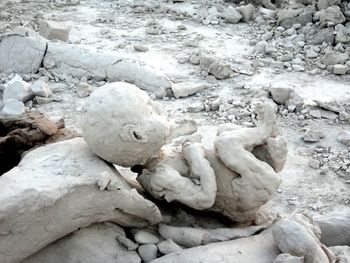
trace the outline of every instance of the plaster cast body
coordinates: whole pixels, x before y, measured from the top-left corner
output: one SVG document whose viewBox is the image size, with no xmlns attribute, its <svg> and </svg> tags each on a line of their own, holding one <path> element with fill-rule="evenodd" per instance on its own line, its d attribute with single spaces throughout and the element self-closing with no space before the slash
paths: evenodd
<svg viewBox="0 0 350 263">
<path fill-rule="evenodd" d="M 286 159 L 287 150 L 285 140 L 279 136 L 273 105 L 258 103 L 257 112 L 263 122 L 256 128 L 239 128 L 235 126 L 224 126 L 219 128 L 217 138 L 212 149 L 205 149 L 201 142 L 200 136 L 193 135 L 187 138 L 181 145 L 175 146 L 167 145 L 162 148 L 170 134 L 169 124 L 158 106 L 142 91 L 130 84 L 118 82 L 105 85 L 94 92 L 87 103 L 87 111 L 82 120 L 83 135 L 92 150 L 101 157 L 109 162 L 128 167 L 138 166 L 142 165 L 143 169 L 137 179 L 146 191 L 157 198 L 165 199 L 169 202 L 178 201 L 188 206 L 199 210 L 210 209 L 221 213 L 238 222 L 251 223 L 255 220 L 259 208 L 269 200 L 277 189 L 280 183 L 280 179 L 277 173 L 281 170 Z"/>
<path fill-rule="evenodd" d="M 176 200 L 198 210 L 208 209 L 218 212 L 237 222 L 251 223 L 256 220 L 258 209 L 269 200 L 275 192 L 280 184 L 280 178 L 277 172 L 281 171 L 286 160 L 287 150 L 286 141 L 279 135 L 275 115 L 271 105 L 260 105 L 258 110 L 262 116 L 262 124 L 256 128 L 243 128 L 225 125 L 219 128 L 217 138 L 214 144 L 214 149 L 205 149 L 198 138 L 196 142 L 186 142 L 181 146 L 172 148 L 168 147 L 163 152 L 161 159 L 150 163 L 137 179 L 147 191 L 157 198 L 163 198 L 170 202 Z"/>
</svg>

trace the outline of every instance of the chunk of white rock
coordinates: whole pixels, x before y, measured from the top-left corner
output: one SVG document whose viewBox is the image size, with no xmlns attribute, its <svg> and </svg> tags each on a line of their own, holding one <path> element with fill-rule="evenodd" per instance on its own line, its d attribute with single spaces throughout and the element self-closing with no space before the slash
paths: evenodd
<svg viewBox="0 0 350 263">
<path fill-rule="evenodd" d="M 290 88 L 278 87 L 271 87 L 270 90 L 271 95 L 273 100 L 278 104 L 280 104 L 285 105 L 286 103 L 290 98 L 292 92 L 294 92 L 294 90 Z"/>
<path fill-rule="evenodd" d="M 222 16 L 225 20 L 227 23 L 231 23 L 235 24 L 239 22 L 243 17 L 241 13 L 236 9 L 231 6 L 227 8 L 226 8 L 222 14 Z"/>
<path fill-rule="evenodd" d="M 37 96 L 46 98 L 50 96 L 51 92 L 51 91 L 46 80 L 41 78 L 41 79 L 38 80 L 34 82 L 32 86 L 31 85 L 31 90 L 34 95 Z"/>
<path fill-rule="evenodd" d="M 337 211 L 331 212 L 327 214 L 314 217 L 315 222 L 318 224 L 321 230 L 321 242 L 328 246 L 344 246 L 342 245 L 350 246 L 350 210 L 349 209 L 342 211 Z"/>
<path fill-rule="evenodd" d="M 143 245 L 139 246 L 138 251 L 139 254 L 142 259 L 145 263 L 149 262 L 157 258 L 157 256 L 158 250 L 156 245 L 152 244 L 145 244 L 147 245 Z"/>
<path fill-rule="evenodd" d="M 253 5 L 252 4 L 248 4 L 248 5 L 238 7 L 238 11 L 241 13 L 243 17 L 242 20 L 247 23 L 248 22 L 251 20 L 254 15 L 255 11 L 255 9 Z"/>
<path fill-rule="evenodd" d="M 182 250 L 182 248 L 180 246 L 170 239 L 165 240 L 157 244 L 158 248 L 160 252 L 161 253 L 165 255 L 168 254 Z"/>
<path fill-rule="evenodd" d="M 65 22 L 60 22 L 45 20 L 40 20 L 39 25 L 39 34 L 47 39 L 52 40 L 54 39 L 57 40 L 67 41 L 69 38 L 69 34 L 71 29 L 71 25 L 69 23 Z"/>
<path fill-rule="evenodd" d="M 32 94 L 31 90 L 30 89 L 30 84 L 24 81 L 15 81 L 8 84 L 4 91 L 3 97 L 3 101 L 5 102 L 8 100 L 12 99 L 20 101 L 25 102 L 31 98 Z"/>
<path fill-rule="evenodd" d="M 187 97 L 196 93 L 208 87 L 205 85 L 189 83 L 178 83 L 172 85 L 172 90 L 176 98 Z"/>
<path fill-rule="evenodd" d="M 123 226 L 140 227 L 158 223 L 161 219 L 160 211 L 151 201 L 147 200 L 131 188 L 115 168 L 101 159 L 89 150 L 88 145 L 81 137 L 37 148 L 24 156 L 19 165 L 0 177 L 0 213 L 1 217 L 0 226 L 0 247 L 1 263 L 16 263 L 33 254 L 54 241 L 80 228 L 97 222 L 110 221 Z M 98 189 L 97 185 L 103 173 L 110 178 L 105 190 Z"/>
<path fill-rule="evenodd" d="M 141 259 L 135 251 L 129 251 L 124 249 L 123 245 L 115 241 L 118 236 L 125 235 L 124 229 L 113 223 L 98 224 L 94 224 L 85 228 L 78 230 L 51 244 L 23 261 L 20 263 L 45 263 L 54 262 L 75 263 L 79 262 L 90 263 L 95 263 L 99 262 L 108 263 L 141 263 Z"/>
<path fill-rule="evenodd" d="M 149 232 L 144 230 L 140 230 L 135 233 L 134 238 L 135 241 L 140 244 L 157 244 L 160 240 L 157 236 Z"/>
<path fill-rule="evenodd" d="M 334 65 L 333 69 L 333 73 L 337 75 L 343 75 L 347 74 L 347 72 L 349 69 L 347 65 L 337 64 L 335 65 Z"/>
<path fill-rule="evenodd" d="M 303 139 L 305 142 L 309 142 L 313 143 L 314 142 L 318 142 L 325 137 L 325 134 L 323 132 L 311 129 L 307 129 L 304 134 Z"/>
<path fill-rule="evenodd" d="M 17 116 L 23 114 L 25 111 L 25 106 L 23 102 L 21 101 L 16 100 L 12 99 L 10 99 L 6 101 L 2 110 L 2 113 L 7 116 Z"/>
<path fill-rule="evenodd" d="M 342 132 L 338 134 L 337 139 L 339 142 L 345 145 L 350 147 L 350 132 L 348 131 L 342 131 Z"/>
<path fill-rule="evenodd" d="M 46 40 L 38 35 L 34 32 L 28 29 L 24 28 L 16 28 L 15 30 L 9 33 L 3 34 L 0 37 L 0 72 L 6 72 L 27 73 L 36 72 L 41 65 L 46 49 Z"/>
</svg>

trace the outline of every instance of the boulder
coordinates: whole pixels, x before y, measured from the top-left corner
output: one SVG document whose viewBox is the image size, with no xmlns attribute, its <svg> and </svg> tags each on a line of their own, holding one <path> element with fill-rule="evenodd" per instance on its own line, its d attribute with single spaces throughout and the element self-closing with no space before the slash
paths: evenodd
<svg viewBox="0 0 350 263">
<path fill-rule="evenodd" d="M 173 241 L 171 239 L 167 239 L 167 240 L 161 242 L 157 244 L 158 248 L 159 251 L 164 255 L 169 254 L 175 252 L 181 251 L 182 249 L 182 247 L 181 247 Z"/>
<path fill-rule="evenodd" d="M 2 257 L 1 263 L 16 263 L 38 251 L 58 239 L 80 228 L 98 222 L 110 221 L 123 226 L 140 227 L 157 223 L 162 219 L 157 207 L 151 202 L 145 199 L 128 185 L 113 166 L 105 162 L 90 151 L 82 137 L 73 139 L 40 147 L 26 154 L 21 161 L 19 165 L 0 177 L 0 253 Z"/>
<path fill-rule="evenodd" d="M 340 24 L 345 22 L 345 17 L 340 9 L 340 7 L 338 6 L 331 6 L 324 10 L 321 10 L 319 14 L 319 19 L 321 23 L 325 23 L 326 22 L 334 24 Z"/>
<path fill-rule="evenodd" d="M 345 53 L 336 52 L 334 51 L 330 51 L 332 52 L 327 52 L 321 59 L 322 64 L 327 65 L 325 66 L 339 64 L 344 64 L 348 59 L 349 61 L 349 55 Z"/>
<path fill-rule="evenodd" d="M 227 9 L 226 8 L 222 14 L 222 16 L 228 24 L 229 23 L 235 24 L 238 23 L 243 17 L 243 16 L 237 9 L 232 7 L 233 6 L 229 6 Z"/>
<path fill-rule="evenodd" d="M 123 245 L 116 241 L 116 238 L 121 235 L 126 235 L 123 229 L 117 225 L 112 223 L 99 223 L 80 229 L 58 240 L 21 262 L 22 263 L 48 263 L 52 262 L 77 263 L 77 262 L 92 263 L 100 262 L 107 263 L 141 263 L 141 260 L 136 251 L 129 251 L 124 249 Z"/>
<path fill-rule="evenodd" d="M 25 102 L 29 99 L 30 99 L 32 95 L 30 87 L 30 84 L 22 80 L 18 80 L 16 81 L 10 81 L 7 85 L 4 91 L 3 97 L 3 101 L 6 102 L 6 101 L 11 99 L 23 102 Z"/>
<path fill-rule="evenodd" d="M 28 73 L 37 72 L 42 63 L 46 49 L 47 44 L 45 39 L 39 36 L 32 31 L 28 29 L 24 28 L 17 28 L 14 31 L 0 35 L 0 72 L 5 72 Z"/>
<path fill-rule="evenodd" d="M 238 11 L 240 12 L 242 16 L 242 20 L 247 23 L 248 22 L 253 18 L 255 11 L 255 9 L 253 5 L 251 4 L 247 4 L 249 5 L 246 5 L 238 7 Z"/>
<path fill-rule="evenodd" d="M 24 102 L 13 99 L 8 99 L 4 104 L 4 105 L 2 109 L 2 114 L 4 114 L 6 116 L 17 116 L 23 114 L 25 111 L 25 107 Z"/>
<path fill-rule="evenodd" d="M 314 217 L 315 222 L 318 224 L 321 230 L 321 242 L 328 246 L 350 246 L 350 210 L 343 211 L 337 211 L 326 214 L 320 216 Z"/>
<path fill-rule="evenodd" d="M 45 79 L 43 78 L 40 79 L 34 82 L 32 86 L 31 85 L 31 90 L 34 95 L 37 96 L 46 98 L 50 96 L 51 92 L 51 91 Z"/>
</svg>

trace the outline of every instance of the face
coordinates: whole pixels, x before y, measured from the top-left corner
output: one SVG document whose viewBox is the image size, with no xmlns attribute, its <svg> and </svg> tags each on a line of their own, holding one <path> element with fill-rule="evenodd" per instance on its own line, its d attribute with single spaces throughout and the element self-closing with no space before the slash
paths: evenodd
<svg viewBox="0 0 350 263">
<path fill-rule="evenodd" d="M 96 90 L 90 97 L 87 102 L 87 109 L 86 113 L 83 117 L 81 127 L 82 127 L 83 135 L 91 150 L 103 159 L 112 163 L 126 167 L 131 167 L 135 165 L 143 165 L 151 158 L 157 156 L 161 148 L 167 141 L 170 131 L 170 126 L 166 116 L 162 112 L 160 107 L 157 103 L 153 102 L 145 92 L 130 84 L 119 82 L 108 84 Z"/>
</svg>

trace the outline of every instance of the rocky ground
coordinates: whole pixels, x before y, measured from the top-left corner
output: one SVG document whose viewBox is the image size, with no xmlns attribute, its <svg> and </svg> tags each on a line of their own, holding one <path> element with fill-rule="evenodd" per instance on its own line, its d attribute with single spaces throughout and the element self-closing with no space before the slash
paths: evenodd
<svg viewBox="0 0 350 263">
<path fill-rule="evenodd" d="M 328 212 L 348 209 L 350 205 L 350 49 L 350 4 L 336 0 L 298 1 L 289 4 L 283 3 L 274 10 L 269 6 L 253 5 L 246 3 L 240 5 L 231 1 L 215 0 L 172 1 L 154 0 L 145 1 L 131 0 L 115 1 L 109 0 L 61 1 L 37 0 L 6 0 L 0 2 L 0 33 L 9 32 L 17 26 L 23 26 L 38 32 L 43 19 L 64 22 L 62 31 L 69 30 L 69 37 L 63 41 L 91 50 L 113 52 L 119 56 L 137 59 L 152 67 L 160 74 L 165 75 L 173 84 L 172 88 L 148 90 L 150 96 L 160 102 L 170 118 L 192 119 L 197 122 L 207 144 L 211 143 L 219 124 L 230 122 L 249 127 L 255 126 L 255 117 L 251 110 L 254 100 L 261 97 L 271 97 L 278 105 L 278 118 L 282 133 L 287 138 L 289 150 L 287 164 L 281 173 L 283 181 L 277 193 L 268 205 L 273 210 L 287 213 L 306 211 L 314 216 Z M 54 72 L 41 65 L 39 72 L 19 74 L 28 93 L 22 96 L 12 95 L 6 90 L 9 82 L 16 75 L 0 69 L 0 89 L 4 100 L 0 104 L 3 114 L 12 115 L 30 109 L 44 114 L 52 120 L 63 118 L 67 127 L 79 132 L 79 119 L 84 109 L 85 100 L 91 92 L 104 84 L 108 79 L 85 76 L 78 77 Z M 17 96 L 11 105 L 5 102 L 5 96 Z M 0 49 L 0 58 L 5 58 Z M 131 75 L 139 73 L 130 71 Z"/>
</svg>

